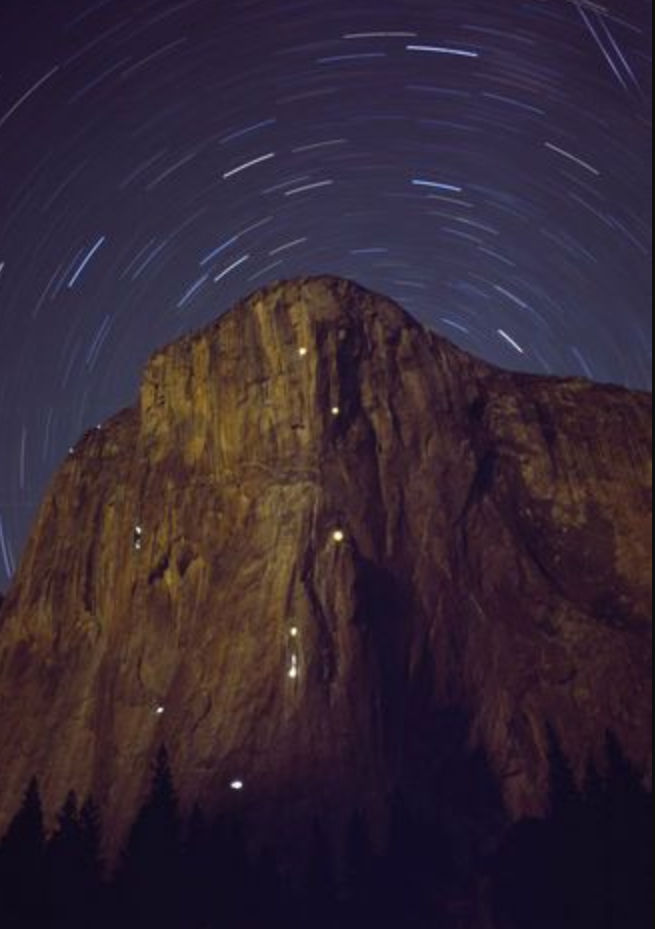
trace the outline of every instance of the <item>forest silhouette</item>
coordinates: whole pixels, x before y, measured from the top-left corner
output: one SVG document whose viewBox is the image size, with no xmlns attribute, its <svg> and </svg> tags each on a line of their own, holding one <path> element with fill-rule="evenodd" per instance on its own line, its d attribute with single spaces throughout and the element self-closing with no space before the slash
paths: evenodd
<svg viewBox="0 0 655 929">
<path fill-rule="evenodd" d="M 166 749 L 160 751 L 153 771 L 151 791 L 132 829 L 117 867 L 109 874 L 102 857 L 102 825 L 92 800 L 81 805 L 72 793 L 62 809 L 56 830 L 46 837 L 38 783 L 30 784 L 22 806 L 0 847 L 0 925 L 5 929 L 138 929 L 308 929 L 400 929 L 645 929 L 652 925 L 652 799 L 613 737 L 608 736 L 605 764 L 591 765 L 581 788 L 554 735 L 551 739 L 550 811 L 546 817 L 510 825 L 505 818 L 495 780 L 481 754 L 468 756 L 457 790 L 465 785 L 470 801 L 453 799 L 454 785 L 436 784 L 445 802 L 435 802 L 433 814 L 418 813 L 399 790 L 389 798 L 387 838 L 382 848 L 376 847 L 366 815 L 356 809 L 343 836 L 335 838 L 329 822 L 309 822 L 302 863 L 289 868 L 274 848 L 254 847 L 247 823 L 235 815 L 213 821 L 197 809 L 187 823 L 182 821 Z"/>
</svg>

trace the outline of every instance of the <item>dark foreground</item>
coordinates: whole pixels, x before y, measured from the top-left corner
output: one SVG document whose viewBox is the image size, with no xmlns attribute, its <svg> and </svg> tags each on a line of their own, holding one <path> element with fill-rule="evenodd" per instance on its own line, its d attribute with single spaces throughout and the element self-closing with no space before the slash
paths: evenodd
<svg viewBox="0 0 655 929">
<path fill-rule="evenodd" d="M 583 791 L 577 788 L 566 760 L 555 744 L 552 749 L 551 806 L 549 817 L 506 827 L 488 794 L 472 820 L 460 814 L 455 801 L 430 817 L 417 813 L 400 793 L 389 799 L 389 822 L 384 849 L 375 850 L 365 817 L 355 812 L 344 837 L 330 836 L 330 823 L 309 822 L 302 864 L 284 865 L 274 849 L 251 850 L 247 826 L 237 818 L 210 823 L 198 812 L 186 826 L 182 824 L 165 751 L 160 754 L 150 796 L 135 825 L 116 872 L 108 879 L 101 855 L 101 826 L 92 802 L 80 809 L 72 795 L 60 816 L 59 827 L 48 840 L 45 836 L 38 787 L 35 782 L 0 849 L 0 925 L 5 929 L 138 929 L 344 929 L 368 927 L 421 929 L 646 929 L 652 925 L 652 800 L 612 739 L 608 740 L 606 772 L 590 769 Z M 479 764 L 475 789 L 478 793 L 486 774 Z"/>
</svg>

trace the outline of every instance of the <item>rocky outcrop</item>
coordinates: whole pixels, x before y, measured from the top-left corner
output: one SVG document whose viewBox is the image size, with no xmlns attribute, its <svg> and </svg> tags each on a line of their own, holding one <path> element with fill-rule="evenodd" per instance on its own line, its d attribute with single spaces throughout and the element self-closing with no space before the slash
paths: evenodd
<svg viewBox="0 0 655 929">
<path fill-rule="evenodd" d="M 581 768 L 611 728 L 644 774 L 650 770 L 651 500 L 651 397 L 609 387 L 504 373 L 468 356 L 420 326 L 396 306 L 347 282 L 315 278 L 261 291 L 208 329 L 156 354 L 145 371 L 139 404 L 85 437 L 61 469 L 48 494 L 0 617 L 0 832 L 6 826 L 30 777 L 38 775 L 50 817 L 72 789 L 99 802 L 115 849 L 146 790 L 150 762 L 163 741 L 169 747 L 183 804 L 222 809 L 237 801 L 258 808 L 301 816 L 305 810 L 375 801 L 401 780 L 421 788 L 438 742 L 428 722 L 440 707 L 461 707 L 472 719 L 472 741 L 486 748 L 516 816 L 544 803 L 548 726 L 554 727 L 567 753 Z"/>
</svg>

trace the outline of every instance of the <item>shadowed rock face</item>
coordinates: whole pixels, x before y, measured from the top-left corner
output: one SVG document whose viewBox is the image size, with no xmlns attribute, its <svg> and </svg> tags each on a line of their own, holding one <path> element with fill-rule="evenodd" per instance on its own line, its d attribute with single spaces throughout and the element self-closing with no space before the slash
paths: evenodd
<svg viewBox="0 0 655 929">
<path fill-rule="evenodd" d="M 150 761 L 163 741 L 169 748 L 183 803 L 218 810 L 235 803 L 232 781 L 245 782 L 239 801 L 263 812 L 285 808 L 289 819 L 320 807 L 352 810 L 355 799 L 373 806 L 398 781 L 426 787 L 428 774 L 416 759 L 432 752 L 427 722 L 440 707 L 461 707 L 472 719 L 472 740 L 487 749 L 514 815 L 536 810 L 545 798 L 549 723 L 580 768 L 612 728 L 639 769 L 650 771 L 651 503 L 651 397 L 604 386 L 505 374 L 471 358 L 417 324 L 394 304 L 346 282 L 320 278 L 281 285 L 259 293 L 207 330 L 157 353 L 145 371 L 139 404 L 84 438 L 55 478 L 0 616 L 0 832 L 5 828 L 30 777 L 38 774 L 48 814 L 53 817 L 70 789 L 94 796 L 104 812 L 111 848 L 117 848 L 147 787 Z"/>
</svg>

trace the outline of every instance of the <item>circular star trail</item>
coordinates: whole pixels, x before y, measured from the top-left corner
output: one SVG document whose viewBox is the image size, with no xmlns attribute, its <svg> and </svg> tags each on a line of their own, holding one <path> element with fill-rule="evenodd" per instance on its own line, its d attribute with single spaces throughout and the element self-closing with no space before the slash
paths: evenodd
<svg viewBox="0 0 655 929">
<path fill-rule="evenodd" d="M 153 349 L 213 319 L 249 292 L 276 279 L 324 272 L 346 276 L 393 297 L 431 327 L 492 362 L 525 371 L 582 376 L 644 388 L 650 387 L 650 218 L 651 3 L 643 0 L 257 0 L 1 0 L 0 13 L 0 586 L 7 586 L 46 483 L 80 432 L 133 401 L 141 368 Z"/>
</svg>

